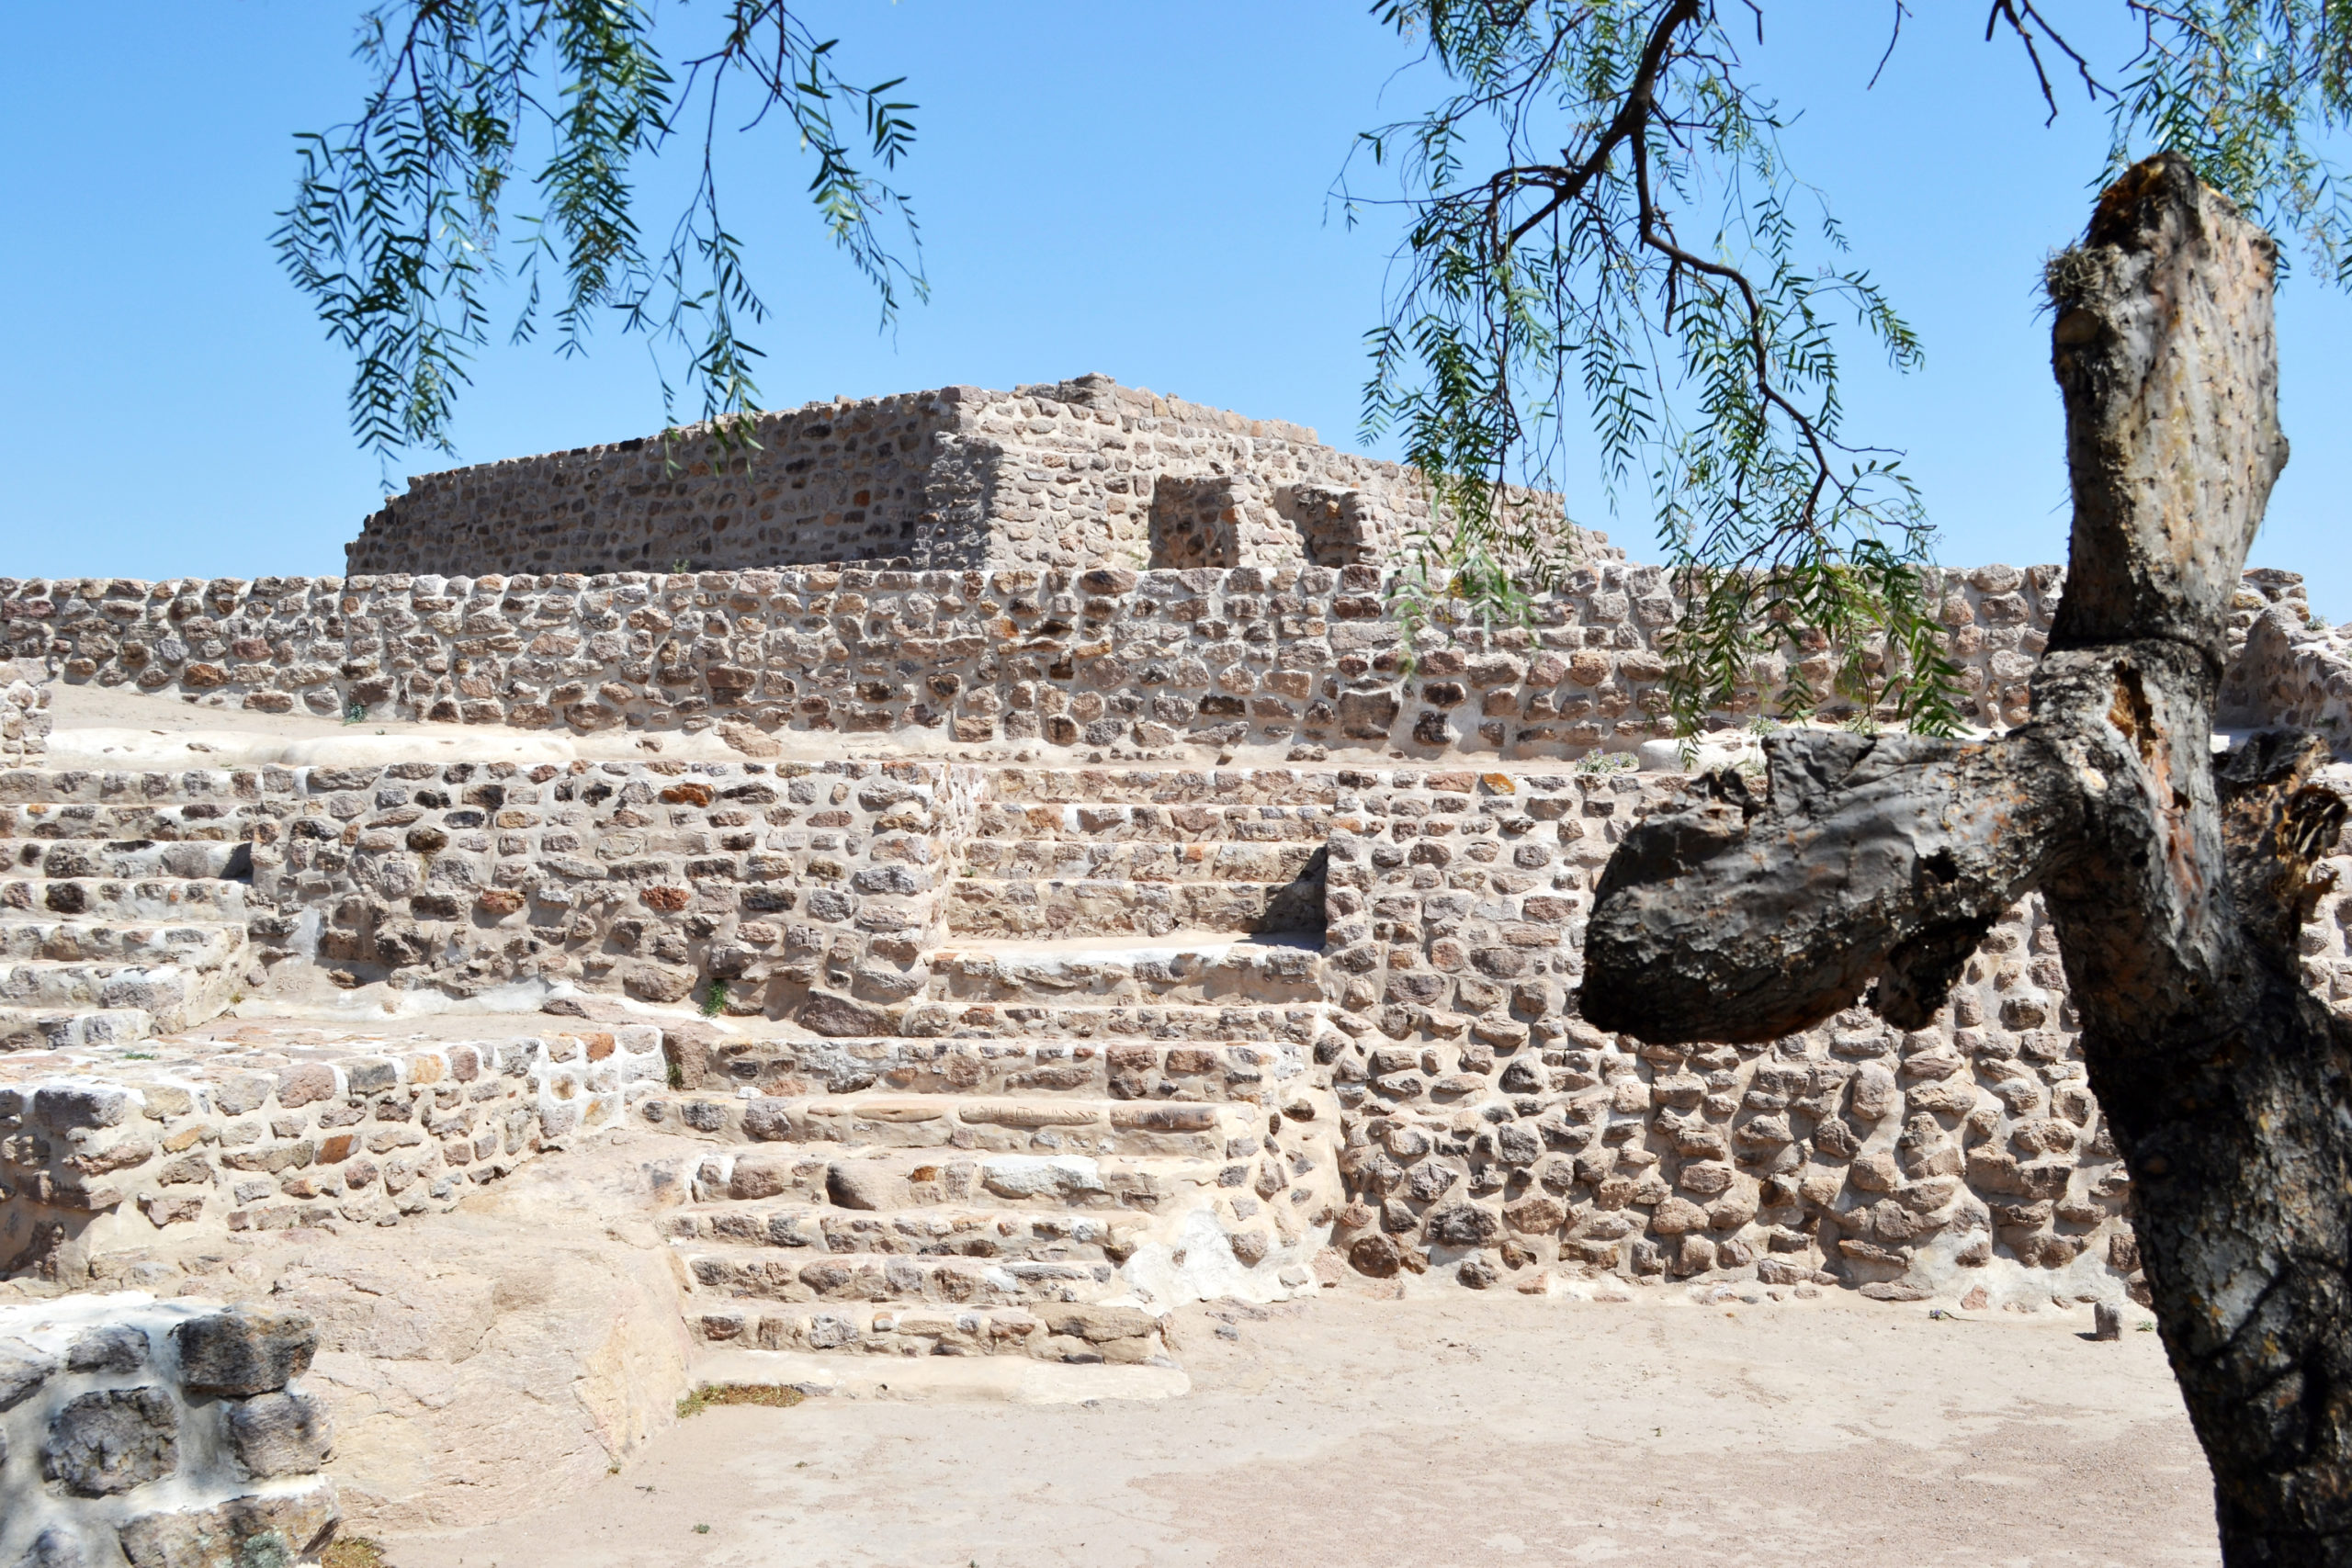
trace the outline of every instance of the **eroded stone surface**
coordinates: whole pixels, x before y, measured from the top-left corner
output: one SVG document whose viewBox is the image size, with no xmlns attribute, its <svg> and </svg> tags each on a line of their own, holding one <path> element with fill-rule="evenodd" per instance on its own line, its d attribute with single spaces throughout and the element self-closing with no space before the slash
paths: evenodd
<svg viewBox="0 0 2352 1568">
<path fill-rule="evenodd" d="M 244 1495 L 208 1507 L 165 1510 L 141 1515 L 124 1523 L 119 1529 L 120 1549 L 133 1568 L 243 1568 L 261 1563 L 287 1563 L 314 1555 L 333 1537 L 339 1517 L 334 1484 L 322 1481 L 295 1492 Z"/>
<path fill-rule="evenodd" d="M 241 1308 L 184 1323 L 172 1333 L 186 1385 L 195 1392 L 243 1397 L 277 1391 L 308 1368 L 317 1344 L 313 1325 L 304 1314 Z"/>
<path fill-rule="evenodd" d="M 314 1472 L 323 1468 L 334 1450 L 331 1418 L 323 1403 L 313 1396 L 278 1392 L 236 1401 L 225 1408 L 224 1424 L 240 1463 L 256 1479 Z"/>
<path fill-rule="evenodd" d="M 50 1423 L 43 1451 L 43 1474 L 77 1496 L 95 1497 L 124 1492 L 173 1472 L 179 1459 L 179 1416 L 175 1402 L 161 1388 L 141 1387 L 85 1393 L 69 1400 Z"/>
</svg>

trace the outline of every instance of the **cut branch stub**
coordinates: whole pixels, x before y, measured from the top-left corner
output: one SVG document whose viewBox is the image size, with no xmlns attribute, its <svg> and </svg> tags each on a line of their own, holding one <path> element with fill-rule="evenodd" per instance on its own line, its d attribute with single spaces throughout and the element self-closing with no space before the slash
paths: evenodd
<svg viewBox="0 0 2352 1568">
<path fill-rule="evenodd" d="M 2289 455 L 2276 415 L 2277 373 L 2272 306 L 2276 243 L 2199 179 L 2186 158 L 2165 153 L 2132 167 L 2103 194 L 2083 244 L 2054 260 L 2048 274 L 2055 317 L 2052 362 L 2065 401 L 2075 510 L 2067 583 L 2049 642 L 2056 649 L 2149 637 L 2181 639 L 2222 657 L 2229 606 L 2270 491 Z"/>
<path fill-rule="evenodd" d="M 1883 1010 L 1922 1021 L 1939 1003 L 1976 941 L 2043 871 L 2050 848 L 2072 832 L 2071 793 L 2044 749 L 2017 738 L 1973 745 L 1920 738 L 1838 735 L 1768 739 L 1769 801 L 1734 820 L 1719 795 L 1688 810 L 1657 817 L 1630 831 L 1603 874 L 1588 931 L 1581 1009 L 1590 1022 L 1654 1042 L 1767 1041 L 1802 1031 L 1850 1005 L 1892 961 L 1893 974 L 1879 996 Z"/>
</svg>

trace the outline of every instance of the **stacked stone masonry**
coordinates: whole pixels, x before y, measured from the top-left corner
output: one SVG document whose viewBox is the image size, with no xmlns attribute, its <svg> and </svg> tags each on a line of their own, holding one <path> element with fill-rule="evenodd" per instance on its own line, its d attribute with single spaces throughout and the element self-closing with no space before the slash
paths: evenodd
<svg viewBox="0 0 2352 1568">
<path fill-rule="evenodd" d="M 93 1258 L 209 1235 L 337 1223 L 376 1226 L 454 1208 L 469 1187 L 496 1179 L 572 1136 L 620 1123 L 626 1106 L 664 1086 L 661 1031 L 644 1024 L 481 1043 L 369 1042 L 247 1047 L 230 1042 L 179 1040 L 0 1055 L 0 1272 L 66 1280 L 86 1278 Z"/>
<path fill-rule="evenodd" d="M 714 1143 L 680 1228 L 706 1339 L 777 1347 L 1151 1358 L 1157 1310 L 1204 1292 L 1269 1297 L 1306 1288 L 1321 1248 L 1372 1275 L 1438 1272 L 1470 1285 L 1616 1277 L 1849 1284 L 1881 1296 L 2102 1294 L 2136 1284 L 2124 1177 L 2085 1084 L 2051 932 L 2030 902 L 1996 930 L 1931 1028 L 1900 1034 L 1861 1011 L 1769 1048 L 1649 1049 L 1584 1027 L 1571 1005 L 1592 880 L 1630 822 L 1675 800 L 1685 781 L 1595 761 L 1557 773 L 1462 768 L 1063 769 L 902 763 L 405 764 L 351 776 L 328 770 L 4 775 L 0 796 L 48 849 L 180 826 L 236 834 L 250 852 L 251 985 L 289 964 L 461 994 L 526 982 L 707 1002 L 790 1029 L 722 1037 L 669 1024 L 405 1050 L 97 1040 L 0 1057 L 0 1173 L 10 1268 L 74 1278 L 184 1228 L 386 1222 L 439 1207 L 579 1128 L 635 1116 Z M 2307 930 L 2311 980 L 2338 1005 L 2352 1003 L 2345 895 L 2330 895 Z M 24 915 L 54 896 L 120 902 L 175 890 L 125 874 L 8 883 Z"/>
<path fill-rule="evenodd" d="M 1542 1290 L 1616 1280 L 1742 1280 L 1904 1299 L 2110 1295 L 2137 1287 L 2126 1182 L 2083 1077 L 2051 932 L 2030 902 L 1996 931 L 1934 1026 L 1899 1034 L 1860 1011 L 1766 1048 L 1653 1050 L 1584 1027 L 1571 1000 L 1592 879 L 1626 826 L 1683 787 L 1621 755 L 1662 734 L 1658 637 L 1677 611 L 1659 570 L 1602 562 L 1538 601 L 1529 624 L 1408 644 L 1369 563 L 1249 565 L 1272 493 L 1248 472 L 1182 476 L 1129 520 L 1202 562 L 1182 570 L 714 570 L 686 575 L 0 583 L 0 610 L 20 670 L 236 709 L 591 730 L 624 726 L 916 739 L 928 760 L 468 763 L 1 773 L 0 1255 L 14 1274 L 134 1280 L 143 1253 L 220 1230 L 400 1223 L 623 1116 L 709 1143 L 671 1229 L 705 1343 L 783 1349 L 1156 1360 L 1167 1306 L 1209 1294 L 1266 1299 L 1309 1290 L 1334 1269 Z M 671 1010 L 664 1022 L 470 1043 L 245 1043 L 182 1033 L 247 992 L 267 993 L 324 978 L 524 1007 L 601 991 Z M 2225 716 L 2237 728 L 2296 718 L 2341 735 L 2352 682 L 2290 574 L 2255 572 L 2239 597 Z M 1941 573 L 1935 585 L 1976 720 L 2016 723 L 2062 581 L 2052 568 Z M 2340 895 L 2329 897 L 2304 940 L 2314 984 L 2352 1000 Z M 1147 765 L 1148 750 L 1284 747 L 1291 767 Z M 1362 490 L 1291 496 L 1340 531 Z M 1721 721 L 1744 724 L 1789 671 L 1769 665 Z M 982 760 L 997 746 L 1055 749 L 1035 766 Z M 20 716 L 42 711 L 43 682 L 7 688 Z M 1129 749 L 1121 765 L 1070 765 L 1070 751 Z M 696 1004 L 738 1026 L 732 1033 L 683 1021 Z"/>
<path fill-rule="evenodd" d="M 122 1292 L 0 1307 L 0 1561 L 30 1568 L 196 1568 L 314 1561 L 334 1537 L 341 1517 L 334 1483 L 320 1472 L 335 1452 L 327 1407 L 300 1384 L 318 1346 L 314 1328 L 301 1314 L 250 1311 Z"/>
<path fill-rule="evenodd" d="M 1330 782 L 1313 773 L 1004 769 L 987 774 L 944 941 L 926 953 L 918 994 L 876 1014 L 874 1036 L 689 1042 L 678 1053 L 682 1094 L 647 1102 L 644 1118 L 723 1145 L 696 1172 L 693 1202 L 672 1222 L 697 1300 L 693 1326 L 706 1342 L 774 1349 L 1025 1355 L 1069 1361 L 1147 1362 L 1164 1355 L 1158 1323 L 1170 1305 L 1209 1295 L 1271 1300 L 1306 1290 L 1340 1200 L 1328 1102 L 1312 1089 L 1310 1058 L 1322 1024 L 1319 849 Z"/>
<path fill-rule="evenodd" d="M 933 749 L 1040 744 L 1072 750 L 1263 747 L 1569 758 L 1668 735 L 1660 639 L 1678 615 L 1663 569 L 1610 564 L 1583 570 L 1533 602 L 1527 625 L 1424 629 L 1409 643 L 1375 566 L 1149 571 L 715 571 L 688 576 L 285 579 L 190 581 L 0 581 L 0 635 L 20 658 L 50 660 L 66 682 L 129 688 L 229 710 L 595 731 L 616 728 L 703 730 L 721 722 L 766 734 L 894 738 Z M 1990 728 L 2018 722 L 2063 580 L 2055 567 L 1939 572 L 1936 587 L 1969 719 Z M 1773 655 L 1716 723 L 1744 725 L 1766 708 L 1792 670 Z M 1829 656 L 1818 651 L 1798 664 L 1816 691 L 1829 687 Z"/>
<path fill-rule="evenodd" d="M 1900 1033 L 1861 1009 L 1770 1046 L 1652 1047 L 1591 1029 L 1574 1015 L 1582 926 L 1600 872 L 1628 825 L 1677 800 L 1683 781 L 1634 773 L 1557 775 L 1413 772 L 1340 774 L 1330 864 L 1329 962 L 1338 1027 L 1325 1064 L 1340 1107 L 1351 1201 L 1337 1239 L 1357 1269 L 1378 1276 L 1442 1268 L 1474 1287 L 1563 1269 L 1571 1276 L 1756 1278 L 1769 1284 L 1845 1283 L 1886 1299 L 2105 1294 L 2118 1279 L 2137 1289 L 2135 1245 L 2123 1213 L 2129 1181 L 2085 1083 L 2053 934 L 2032 899 L 1995 928 L 1930 1028 Z M 2342 932 L 2324 919 L 2312 931 L 2340 953 Z M 2345 993 L 2342 977 L 2314 974 L 2324 992 Z"/>
<path fill-rule="evenodd" d="M 1094 376 L 1000 392 L 960 387 L 763 414 L 722 442 L 703 425 L 652 437 L 425 475 L 368 521 L 346 552 L 349 572 L 462 575 L 690 570 L 870 562 L 929 569 L 1342 565 L 1384 558 L 1430 523 L 1425 490 L 1414 471 L 1321 446 L 1311 430 L 1161 398 Z M 1555 553 L 1563 536 L 1556 499 L 1510 491 L 1506 502 L 1542 538 L 1536 554 Z M 1601 536 L 1574 535 L 1577 548 L 1594 560 L 1621 559 Z"/>
<path fill-rule="evenodd" d="M 0 773 L 0 840 L 13 853 L 0 886 L 0 947 L 13 930 L 54 947 L 77 919 L 119 937 L 153 921 L 152 947 L 181 953 L 225 924 L 244 959 L 228 977 L 258 988 L 280 964 L 317 962 L 342 986 L 380 981 L 474 997 L 501 985 L 573 981 L 654 1002 L 712 1001 L 730 1013 L 791 1016 L 829 1033 L 872 1028 L 920 987 L 909 975 L 945 931 L 946 846 L 967 838 L 980 775 L 969 767 L 909 763 L 398 763 L 387 767 Z M 232 873 L 202 882 L 162 878 L 170 866 Z M 32 1029 L 14 1044 L 64 1043 L 55 1032 Z"/>
<path fill-rule="evenodd" d="M 0 765 L 17 766 L 42 756 L 51 725 L 49 668 L 45 658 L 32 658 L 20 662 L 0 658 Z"/>
</svg>

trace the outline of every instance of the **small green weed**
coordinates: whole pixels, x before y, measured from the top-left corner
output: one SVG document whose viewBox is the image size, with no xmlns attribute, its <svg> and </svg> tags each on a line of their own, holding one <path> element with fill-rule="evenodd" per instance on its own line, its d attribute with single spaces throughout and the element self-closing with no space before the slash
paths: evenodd
<svg viewBox="0 0 2352 1568">
<path fill-rule="evenodd" d="M 713 978 L 708 983 L 700 1002 L 700 1010 L 705 1017 L 716 1016 L 722 1011 L 728 1002 L 729 989 L 725 980 Z"/>
<path fill-rule="evenodd" d="M 322 1568 L 387 1568 L 388 1560 L 380 1544 L 370 1538 L 354 1536 L 338 1538 L 326 1548 L 319 1560 Z"/>
<path fill-rule="evenodd" d="M 714 1405 L 749 1404 L 787 1409 L 806 1401 L 807 1395 L 794 1388 L 770 1384 L 704 1383 L 677 1402 L 677 1415 L 682 1419 L 696 1415 Z"/>
</svg>

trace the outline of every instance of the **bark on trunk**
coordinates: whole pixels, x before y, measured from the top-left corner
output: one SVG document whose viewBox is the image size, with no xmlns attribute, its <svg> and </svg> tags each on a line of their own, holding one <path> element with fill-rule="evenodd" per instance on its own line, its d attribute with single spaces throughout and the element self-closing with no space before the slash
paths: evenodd
<svg viewBox="0 0 2352 1568">
<path fill-rule="evenodd" d="M 2344 825 L 2345 802 L 2310 781 L 2329 754 L 2316 738 L 2288 731 L 2257 737 L 2215 766 L 2210 741 L 2230 602 L 2287 446 L 2277 426 L 2272 242 L 2168 154 L 2135 166 L 2102 196 L 2084 243 L 2052 266 L 2054 369 L 2064 396 L 2075 511 L 2069 576 L 2025 727 L 1984 744 L 1838 736 L 1770 741 L 1766 801 L 1718 774 L 1694 807 L 1631 832 L 1606 871 L 1588 934 L 1582 1010 L 1594 1024 L 1658 1042 L 1766 1040 L 1818 1022 L 1863 994 L 1899 1027 L 1926 1021 L 1993 920 L 2026 891 L 2043 895 L 2058 933 L 2091 1083 L 2133 1177 L 2141 1254 L 2162 1334 L 2214 1474 L 2224 1560 L 2232 1564 L 2352 1563 L 2352 1031 L 2301 985 L 2296 935 L 2316 893 L 2311 870 Z"/>
</svg>

